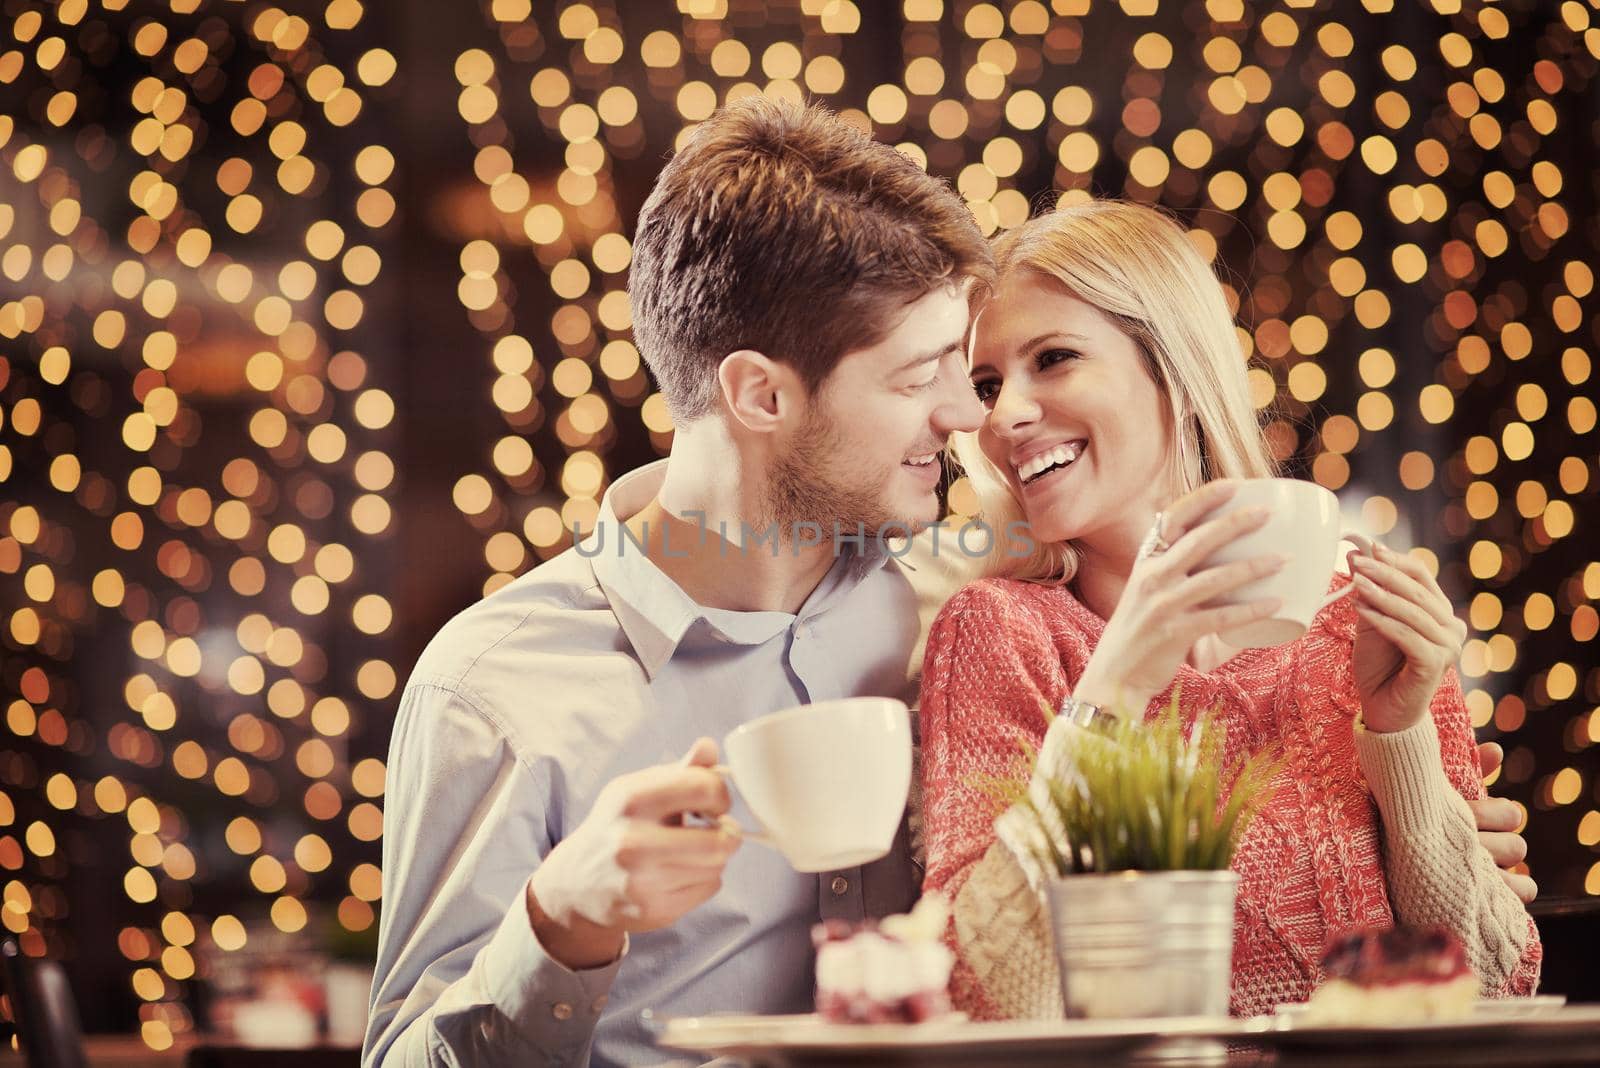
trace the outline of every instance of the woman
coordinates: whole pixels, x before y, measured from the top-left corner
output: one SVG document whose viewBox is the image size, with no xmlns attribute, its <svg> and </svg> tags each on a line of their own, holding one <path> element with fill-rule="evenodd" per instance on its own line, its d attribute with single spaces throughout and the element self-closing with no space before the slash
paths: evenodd
<svg viewBox="0 0 1600 1068">
<path fill-rule="evenodd" d="M 992 527 L 1025 517 L 1037 547 L 1030 557 L 996 559 L 997 576 L 972 583 L 947 602 L 928 638 L 921 694 L 929 889 L 956 902 L 951 934 L 959 961 L 951 993 L 976 1018 L 1060 1015 L 1062 1002 L 1029 840 L 1043 831 L 1021 807 L 996 815 L 981 783 L 1015 771 L 1023 742 L 1041 745 L 1039 775 L 1065 767 L 1079 722 L 1121 708 L 1156 712 L 1178 692 L 1186 715 L 1217 707 L 1228 730 L 1229 755 L 1271 747 L 1287 758 L 1277 789 L 1246 832 L 1232 865 L 1241 877 L 1235 930 L 1233 1012 L 1250 1016 L 1310 996 L 1327 936 L 1353 927 L 1398 923 L 1446 925 L 1460 936 L 1487 995 L 1528 994 L 1536 984 L 1541 951 L 1534 925 L 1477 840 L 1465 799 L 1482 794 L 1471 730 L 1453 663 L 1465 632 L 1434 580 L 1416 560 L 1383 548 L 1351 558 L 1356 590 L 1322 612 L 1302 639 L 1276 648 L 1234 650 L 1216 635 L 1277 608 L 1271 601 L 1208 609 L 1215 598 L 1283 566 L 1276 556 L 1201 571 L 1197 564 L 1266 517 L 1226 506 L 1236 479 L 1276 474 L 1248 396 L 1246 366 L 1219 283 L 1177 225 L 1151 208 L 1091 201 L 1033 220 L 997 242 L 997 282 L 974 322 L 970 376 L 989 414 L 977 436 L 956 445 Z M 1042 706 L 1071 709 L 1046 730 Z"/>
</svg>

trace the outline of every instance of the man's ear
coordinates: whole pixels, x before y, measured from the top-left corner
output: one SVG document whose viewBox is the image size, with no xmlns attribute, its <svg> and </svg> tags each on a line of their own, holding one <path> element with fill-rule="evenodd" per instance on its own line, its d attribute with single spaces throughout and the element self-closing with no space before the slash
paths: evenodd
<svg viewBox="0 0 1600 1068">
<path fill-rule="evenodd" d="M 770 432 L 778 428 L 804 400 L 805 390 L 798 376 L 792 368 L 753 350 L 738 350 L 725 357 L 718 368 L 718 379 L 723 401 L 732 417 L 752 432 Z"/>
</svg>

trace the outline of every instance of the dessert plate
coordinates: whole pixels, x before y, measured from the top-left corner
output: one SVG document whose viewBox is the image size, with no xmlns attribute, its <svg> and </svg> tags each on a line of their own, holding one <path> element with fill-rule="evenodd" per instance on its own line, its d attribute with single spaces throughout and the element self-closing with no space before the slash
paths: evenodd
<svg viewBox="0 0 1600 1068">
<path fill-rule="evenodd" d="M 1600 1005 L 1564 1006 L 1559 998 L 1533 998 L 1481 1002 L 1467 1020 L 1353 1025 L 1306 1022 L 1302 1012 L 1291 1011 L 1242 1021 L 1248 1039 L 1283 1048 L 1365 1047 L 1370 1049 L 1443 1043 L 1500 1044 L 1550 1043 L 1577 1040 L 1593 1043 L 1600 1041 Z"/>
<path fill-rule="evenodd" d="M 1482 1000 L 1474 1003 L 1471 1015 L 1464 1022 L 1471 1023 L 1487 1020 L 1513 1019 L 1545 1015 L 1559 1010 L 1567 1003 L 1564 995 L 1536 995 L 1538 996 Z M 1289 1018 L 1297 1021 L 1297 1026 L 1306 1027 L 1305 1016 L 1308 1006 L 1303 1003 L 1286 1003 L 1276 1007 L 1274 1011 L 1277 1018 Z"/>
<path fill-rule="evenodd" d="M 858 1060 L 876 1063 L 969 1063 L 979 1058 L 997 1063 L 1033 1056 L 1088 1055 L 1126 1050 L 1164 1039 L 1240 1038 L 1244 1033 L 1244 1021 L 1210 1017 L 1122 1020 L 1001 1021 L 971 1022 L 959 1014 L 918 1024 L 835 1024 L 814 1015 L 778 1016 L 724 1015 L 667 1019 L 659 1041 L 665 1046 L 720 1055 L 754 1056 L 767 1060 Z"/>
</svg>

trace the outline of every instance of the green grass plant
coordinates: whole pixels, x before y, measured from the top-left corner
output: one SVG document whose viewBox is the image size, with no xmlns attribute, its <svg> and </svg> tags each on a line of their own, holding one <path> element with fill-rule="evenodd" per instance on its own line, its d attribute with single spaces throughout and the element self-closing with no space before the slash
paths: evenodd
<svg viewBox="0 0 1600 1068">
<path fill-rule="evenodd" d="M 1279 765 L 1271 753 L 1250 754 L 1226 762 L 1226 729 L 1215 712 L 1201 713 L 1187 729 L 1176 699 L 1167 709 L 1152 718 L 1122 717 L 1103 728 L 1075 732 L 1067 774 L 1046 781 L 1048 800 L 1066 833 L 1066 841 L 1051 840 L 1049 860 L 1060 875 L 1128 871 L 1221 870 L 1228 867 L 1248 823 L 1268 797 Z M 1039 815 L 1024 778 L 990 779 L 981 788 L 1007 803 L 1028 807 Z M 1031 768 L 1037 755 L 1029 745 L 1023 755 Z"/>
</svg>

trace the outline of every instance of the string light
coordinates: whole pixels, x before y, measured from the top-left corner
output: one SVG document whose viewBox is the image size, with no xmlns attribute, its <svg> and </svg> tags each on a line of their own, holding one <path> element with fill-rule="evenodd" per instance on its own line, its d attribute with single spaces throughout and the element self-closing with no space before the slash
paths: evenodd
<svg viewBox="0 0 1600 1068">
<path fill-rule="evenodd" d="M 0 917 L 28 953 L 74 957 L 83 912 L 110 909 L 146 1043 L 161 1050 L 194 1024 L 180 997 L 201 953 L 242 949 L 247 927 L 224 907 L 291 933 L 306 925 L 305 899 L 354 902 L 337 916 L 351 931 L 370 927 L 376 831 L 385 738 L 348 710 L 378 706 L 394 690 L 388 574 L 354 567 L 390 537 L 395 403 L 362 346 L 393 233 L 393 150 L 373 140 L 360 116 L 398 70 L 389 52 L 357 49 L 351 34 L 367 14 L 358 0 L 331 0 L 313 21 L 277 8 L 172 0 L 168 11 L 68 0 L 49 9 L 16 6 L 0 50 L 0 89 L 45 106 L 7 107 L 0 121 L 0 333 L 8 342 L 0 363 L 0 596 L 9 743 L 0 756 Z M 92 901 L 67 896 L 68 865 L 93 865 L 109 893 Z M 124 820 L 125 855 L 85 848 Z M 366 808 L 348 827 L 338 816 L 353 802 Z"/>
</svg>

